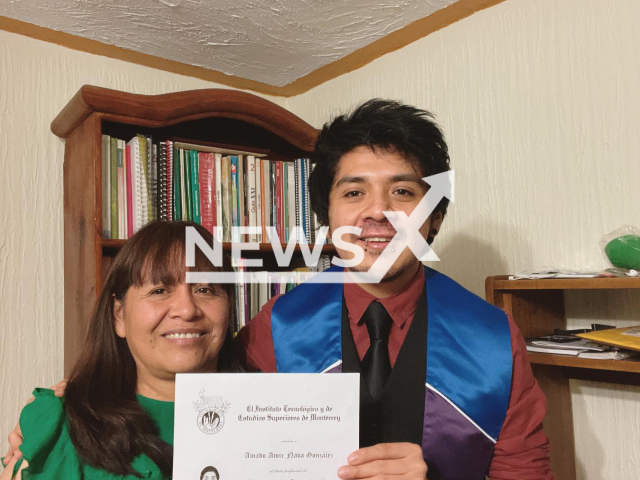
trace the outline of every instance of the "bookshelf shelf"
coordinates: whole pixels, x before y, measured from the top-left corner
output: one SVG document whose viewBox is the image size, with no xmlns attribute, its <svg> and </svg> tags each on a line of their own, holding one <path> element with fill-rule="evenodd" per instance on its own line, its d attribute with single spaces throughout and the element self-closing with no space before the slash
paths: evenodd
<svg viewBox="0 0 640 480">
<path fill-rule="evenodd" d="M 64 337 L 64 358 L 65 374 L 69 373 L 84 340 L 86 325 L 100 291 L 102 280 L 115 255 L 122 247 L 125 240 L 102 239 L 102 134 L 127 140 L 137 134 L 151 135 L 155 139 L 180 139 L 192 143 L 263 154 L 270 160 L 287 161 L 308 157 L 313 150 L 318 131 L 298 117 L 278 105 L 249 93 L 225 89 L 207 89 L 156 95 L 139 95 L 92 86 L 83 86 L 60 112 L 51 124 L 52 132 L 65 141 L 64 167 L 64 306 L 65 314 Z M 258 251 L 243 251 L 247 256 L 264 258 L 268 267 L 277 267 L 269 244 L 261 244 Z M 335 253 L 335 246 L 323 246 L 323 253 Z M 295 255 L 301 259 L 300 247 L 296 246 Z M 223 248 L 232 249 L 229 242 Z"/>
<path fill-rule="evenodd" d="M 523 290 L 570 290 L 579 289 L 583 290 L 604 289 L 619 289 L 640 288 L 640 277 L 631 277 L 625 278 L 621 277 L 603 278 L 558 279 L 510 280 L 507 275 L 490 277 L 492 284 L 492 288 L 500 291 Z"/>
<path fill-rule="evenodd" d="M 573 378 L 604 382 L 640 384 L 640 359 L 614 360 L 597 360 L 541 353 L 527 353 L 536 378 L 547 398 L 547 416 L 545 422 L 545 430 L 552 443 L 552 469 L 558 480 L 575 480 L 576 476 L 572 405 L 569 381 Z M 486 299 L 509 313 L 525 338 L 535 337 L 552 334 L 555 328 L 566 329 L 567 323 L 564 302 L 564 292 L 572 290 L 603 290 L 640 289 L 640 278 L 539 279 L 523 280 L 508 280 L 508 276 L 489 276 L 485 283 Z"/>
</svg>

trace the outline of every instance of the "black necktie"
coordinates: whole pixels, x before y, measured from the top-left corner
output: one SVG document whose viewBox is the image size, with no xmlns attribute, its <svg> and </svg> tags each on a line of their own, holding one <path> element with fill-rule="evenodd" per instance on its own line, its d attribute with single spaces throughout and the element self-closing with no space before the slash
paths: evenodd
<svg viewBox="0 0 640 480">
<path fill-rule="evenodd" d="M 362 361 L 362 372 L 372 397 L 375 401 L 379 398 L 392 371 L 388 348 L 388 341 L 392 320 L 390 316 L 382 304 L 376 300 L 371 303 L 363 315 L 369 335 L 370 341 L 370 345 Z"/>
</svg>

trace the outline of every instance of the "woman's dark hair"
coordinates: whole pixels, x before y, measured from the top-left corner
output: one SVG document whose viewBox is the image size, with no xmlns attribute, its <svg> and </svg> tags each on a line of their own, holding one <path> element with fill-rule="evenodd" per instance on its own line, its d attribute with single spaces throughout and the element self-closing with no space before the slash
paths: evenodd
<svg viewBox="0 0 640 480">
<path fill-rule="evenodd" d="M 136 400 L 137 373 L 136 365 L 125 339 L 116 335 L 114 328 L 114 299 L 123 301 L 130 286 L 141 286 L 149 277 L 153 283 L 172 285 L 183 282 L 187 270 L 204 271 L 231 271 L 229 259 L 225 254 L 223 268 L 214 267 L 200 250 L 196 248 L 195 267 L 187 269 L 185 259 L 186 228 L 193 227 L 211 245 L 213 241 L 211 234 L 202 226 L 189 222 L 152 222 L 142 228 L 127 242 L 111 264 L 90 322 L 83 350 L 72 371 L 65 393 L 65 407 L 71 440 L 80 457 L 89 465 L 119 475 L 140 475 L 131 466 L 133 458 L 144 453 L 159 467 L 165 477 L 172 477 L 172 447 L 159 438 L 158 427 Z M 231 331 L 228 331 L 218 358 L 218 371 L 239 371 L 239 363 L 235 360 Z M 229 297 L 230 313 L 235 302 L 233 285 L 221 285 Z"/>
<path fill-rule="evenodd" d="M 339 116 L 324 125 L 318 137 L 311 159 L 316 165 L 309 179 L 309 189 L 311 206 L 322 225 L 328 225 L 329 195 L 335 176 L 338 163 L 343 156 L 358 147 L 363 146 L 398 153 L 418 167 L 422 177 L 433 175 L 450 170 L 448 148 L 441 130 L 433 120 L 433 115 L 426 111 L 394 101 L 378 99 L 373 99 L 364 103 L 348 114 Z M 446 214 L 449 199 L 443 198 L 435 210 Z"/>
<path fill-rule="evenodd" d="M 220 478 L 218 471 L 215 467 L 210 466 L 206 466 L 201 473 L 201 476 L 200 480 L 203 480 L 205 474 L 208 473 L 215 473 L 217 479 L 219 480 Z"/>
</svg>

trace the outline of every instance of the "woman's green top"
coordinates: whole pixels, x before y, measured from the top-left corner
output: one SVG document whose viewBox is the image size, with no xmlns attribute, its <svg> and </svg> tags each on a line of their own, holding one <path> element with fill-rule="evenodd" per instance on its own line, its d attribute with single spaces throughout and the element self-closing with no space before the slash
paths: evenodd
<svg viewBox="0 0 640 480">
<path fill-rule="evenodd" d="M 130 475 L 124 477 L 94 468 L 84 463 L 78 455 L 70 438 L 63 406 L 63 398 L 56 397 L 51 389 L 36 389 L 33 394 L 36 399 L 24 408 L 20 416 L 20 425 L 24 439 L 20 449 L 29 465 L 22 473 L 22 479 L 109 480 L 132 480 L 138 478 Z M 174 403 L 156 400 L 138 396 L 138 401 L 156 423 L 159 429 L 160 438 L 173 446 L 174 426 Z M 144 479 L 163 480 L 164 478 L 155 463 L 145 455 L 139 455 L 132 461 L 132 466 Z"/>
</svg>

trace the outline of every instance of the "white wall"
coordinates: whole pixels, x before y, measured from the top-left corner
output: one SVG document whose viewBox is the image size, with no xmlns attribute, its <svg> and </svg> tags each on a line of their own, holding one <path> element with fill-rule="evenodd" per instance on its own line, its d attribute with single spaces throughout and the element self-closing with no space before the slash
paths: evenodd
<svg viewBox="0 0 640 480">
<path fill-rule="evenodd" d="M 2 177 L 0 193 L 0 456 L 4 455 L 7 446 L 6 435 L 14 426 L 20 409 L 35 386 L 51 386 L 63 377 L 63 172 L 64 143 L 50 132 L 50 122 L 83 84 L 90 84 L 137 93 L 153 94 L 200 88 L 223 87 L 212 83 L 75 51 L 0 30 L 0 173 Z M 281 104 L 283 99 L 269 99 Z"/>
<path fill-rule="evenodd" d="M 508 0 L 383 57 L 358 70 L 324 84 L 303 95 L 286 100 L 286 107 L 318 127 L 331 115 L 370 97 L 396 98 L 434 112 L 449 141 L 453 168 L 456 172 L 456 200 L 433 247 L 443 261 L 437 267 L 484 297 L 484 277 L 548 265 L 598 270 L 605 266 L 597 247 L 599 237 L 623 224 L 640 225 L 640 35 L 637 29 L 640 7 L 638 0 Z M 640 471 L 640 388 L 572 381 L 578 478 L 592 480 L 636 480 Z M 575 325 L 612 316 L 608 311 L 588 309 L 573 297 L 566 304 Z M 626 314 L 614 313 L 621 325 L 640 324 L 640 308 L 626 308 Z M 640 305 L 637 292 L 610 296 L 607 305 L 616 307 L 620 300 Z"/>
</svg>

